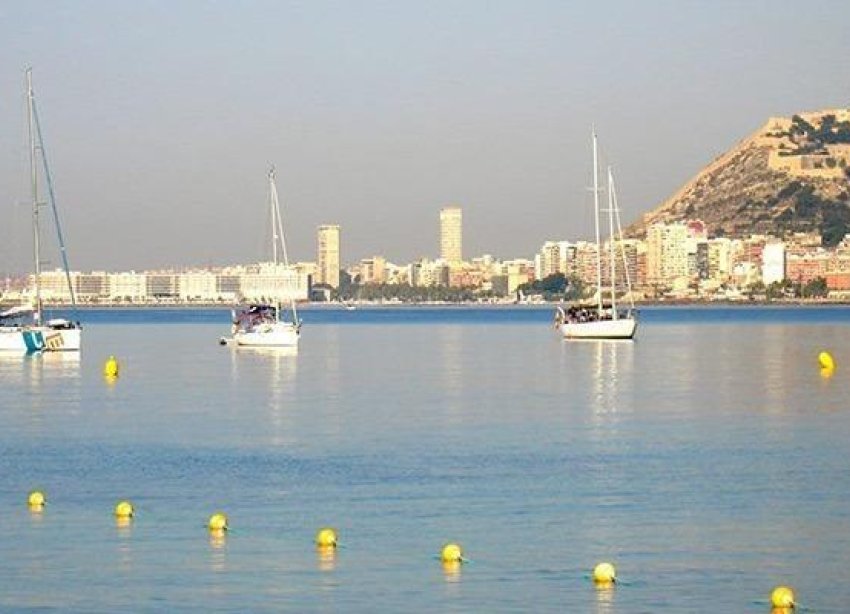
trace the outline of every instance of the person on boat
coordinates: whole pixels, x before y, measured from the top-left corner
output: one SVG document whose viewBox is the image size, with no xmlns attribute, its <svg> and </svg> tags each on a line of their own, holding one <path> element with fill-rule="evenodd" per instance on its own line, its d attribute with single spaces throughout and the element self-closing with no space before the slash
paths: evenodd
<svg viewBox="0 0 850 614">
<path fill-rule="evenodd" d="M 557 328 L 564 324 L 567 317 L 562 306 L 558 305 L 556 309 L 554 324 L 555 328 Z"/>
</svg>

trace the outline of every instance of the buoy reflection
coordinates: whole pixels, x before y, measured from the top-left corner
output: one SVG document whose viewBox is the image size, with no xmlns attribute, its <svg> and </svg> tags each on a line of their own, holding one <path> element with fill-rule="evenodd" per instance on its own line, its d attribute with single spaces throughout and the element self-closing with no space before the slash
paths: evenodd
<svg viewBox="0 0 850 614">
<path fill-rule="evenodd" d="M 213 573 L 222 573 L 226 571 L 226 531 L 222 530 L 209 530 L 209 541 L 211 553 L 210 562 L 210 568 Z"/>
<path fill-rule="evenodd" d="M 442 560 L 442 566 L 445 580 L 452 583 L 459 582 L 461 578 L 462 566 L 462 562 L 459 560 Z"/>
<path fill-rule="evenodd" d="M 614 612 L 614 603 L 616 592 L 614 589 L 614 583 L 596 583 L 594 584 L 596 591 L 596 610 L 597 614 L 608 614 Z"/>
<path fill-rule="evenodd" d="M 209 531 L 210 545 L 215 549 L 219 549 L 223 548 L 226 544 L 226 531 L 221 529 L 213 529 Z"/>
<path fill-rule="evenodd" d="M 43 506 L 37 507 L 29 506 L 29 514 L 31 522 L 34 526 L 41 525 L 44 519 Z"/>
<path fill-rule="evenodd" d="M 125 572 L 130 572 L 133 568 L 133 555 L 131 535 L 132 535 L 132 517 L 128 516 L 115 516 L 114 520 L 119 540 L 118 544 L 119 564 L 121 569 Z"/>
<path fill-rule="evenodd" d="M 336 564 L 336 556 L 337 552 L 335 546 L 317 545 L 316 549 L 318 569 L 323 572 L 329 572 L 334 571 Z"/>
</svg>

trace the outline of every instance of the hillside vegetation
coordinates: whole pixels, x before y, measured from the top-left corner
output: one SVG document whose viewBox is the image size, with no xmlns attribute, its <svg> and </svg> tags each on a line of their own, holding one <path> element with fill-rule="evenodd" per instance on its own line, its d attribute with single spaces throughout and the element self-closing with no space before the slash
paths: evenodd
<svg viewBox="0 0 850 614">
<path fill-rule="evenodd" d="M 850 229 L 850 108 L 797 114 L 790 118 L 772 118 L 761 128 L 710 164 L 660 206 L 645 215 L 628 230 L 631 236 L 644 236 L 649 224 L 699 218 L 706 222 L 712 235 L 740 238 L 752 234 L 770 234 L 781 237 L 789 233 L 818 232 L 825 246 L 835 245 Z"/>
</svg>

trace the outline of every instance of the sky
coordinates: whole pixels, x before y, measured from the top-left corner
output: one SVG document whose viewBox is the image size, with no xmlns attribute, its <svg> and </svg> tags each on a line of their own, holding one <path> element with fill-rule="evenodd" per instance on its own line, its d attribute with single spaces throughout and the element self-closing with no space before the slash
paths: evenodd
<svg viewBox="0 0 850 614">
<path fill-rule="evenodd" d="M 24 72 L 31 65 L 36 99 L 73 270 L 129 270 L 252 262 L 268 257 L 266 171 L 275 165 L 291 260 L 315 260 L 317 225 L 340 224 L 344 264 L 379 254 L 398 264 L 439 254 L 439 208 L 459 204 L 464 213 L 464 256 L 531 257 L 546 240 L 591 238 L 593 228 L 589 203 L 591 126 L 596 126 L 605 163 L 613 165 L 624 222 L 632 221 L 659 204 L 709 162 L 775 115 L 850 105 L 850 3 L 843 1 L 641 1 L 574 2 L 569 0 L 289 1 L 257 2 L 0 0 L 0 273 L 28 272 L 33 267 Z M 59 266 L 58 256 L 48 253 L 48 268 Z"/>
</svg>

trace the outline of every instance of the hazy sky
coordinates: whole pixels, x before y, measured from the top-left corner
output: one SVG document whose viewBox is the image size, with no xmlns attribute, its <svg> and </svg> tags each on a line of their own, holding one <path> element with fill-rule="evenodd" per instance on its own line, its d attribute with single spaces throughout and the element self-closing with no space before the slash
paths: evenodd
<svg viewBox="0 0 850 614">
<path fill-rule="evenodd" d="M 109 270 L 255 261 L 265 255 L 266 168 L 276 165 L 292 259 L 314 260 L 317 224 L 340 223 L 344 263 L 380 253 L 396 263 L 438 254 L 439 207 L 458 203 L 464 210 L 464 256 L 491 253 L 501 258 L 530 257 L 544 240 L 589 237 L 592 217 L 587 207 L 590 126 L 596 124 L 607 159 L 614 165 L 626 222 L 658 204 L 705 164 L 774 115 L 850 104 L 850 3 L 843 1 L 670 2 L 533 0 L 226 2 L 160 1 L 49 2 L 2 0 L 0 7 L 0 271 L 29 271 L 31 246 L 24 85 L 24 67 L 33 66 L 35 90 L 73 268 Z"/>
</svg>

